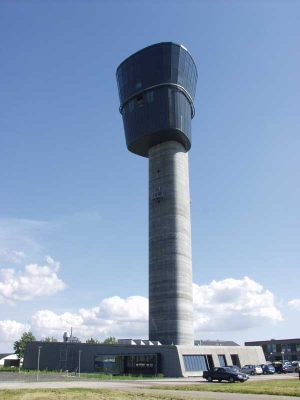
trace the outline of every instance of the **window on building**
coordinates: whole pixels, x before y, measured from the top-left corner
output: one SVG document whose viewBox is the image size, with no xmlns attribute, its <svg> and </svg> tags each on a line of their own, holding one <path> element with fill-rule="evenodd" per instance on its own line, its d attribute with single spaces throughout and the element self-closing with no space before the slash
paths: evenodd
<svg viewBox="0 0 300 400">
<path fill-rule="evenodd" d="M 94 359 L 94 365 L 95 371 L 101 372 L 104 373 L 121 373 L 121 358 L 120 356 L 112 355 L 96 355 Z"/>
<path fill-rule="evenodd" d="M 213 369 L 214 367 L 214 363 L 212 355 L 207 355 L 206 358 L 207 356 L 207 360 L 209 368 L 209 369 Z"/>
<path fill-rule="evenodd" d="M 153 375 L 159 372 L 158 355 L 152 354 L 146 355 L 130 355 L 124 356 L 124 373 L 134 374 Z"/>
<path fill-rule="evenodd" d="M 152 196 L 152 200 L 157 200 L 162 198 L 163 196 L 163 194 L 160 187 L 158 187 L 153 191 Z"/>
<path fill-rule="evenodd" d="M 129 106 L 129 111 L 133 111 L 134 109 L 134 102 L 132 99 L 129 103 L 128 108 Z"/>
<path fill-rule="evenodd" d="M 218 355 L 219 363 L 221 368 L 222 367 L 227 366 L 227 363 L 225 355 Z"/>
<path fill-rule="evenodd" d="M 288 349 L 287 344 L 282 344 L 281 347 L 281 351 L 283 352 L 287 352 L 288 350 L 287 351 L 287 347 Z"/>
<path fill-rule="evenodd" d="M 208 367 L 206 357 L 203 355 L 183 355 L 183 359 L 186 372 L 187 371 L 203 371 L 208 370 Z"/>
<path fill-rule="evenodd" d="M 150 92 L 149 90 L 146 94 L 146 98 L 148 103 L 152 103 L 154 100 L 154 93 L 152 89 Z"/>
<path fill-rule="evenodd" d="M 136 102 L 137 100 L 137 104 L 138 106 L 142 106 L 144 105 L 144 101 L 143 94 L 142 94 L 138 96 L 137 95 Z"/>
<path fill-rule="evenodd" d="M 159 354 L 144 354 L 139 355 L 99 355 L 95 356 L 94 361 L 94 365 L 95 371 L 101 372 L 107 374 L 120 374 L 149 375 L 154 375 L 161 372 L 160 359 Z"/>
<path fill-rule="evenodd" d="M 232 364 L 233 365 L 240 367 L 241 367 L 241 366 L 238 354 L 231 354 L 231 358 Z"/>
<path fill-rule="evenodd" d="M 267 347 L 267 352 L 270 353 L 275 353 L 276 351 L 276 344 L 268 343 L 266 349 Z"/>
<path fill-rule="evenodd" d="M 296 344 L 296 351 L 299 352 L 300 352 L 300 343 L 298 344 Z"/>
</svg>

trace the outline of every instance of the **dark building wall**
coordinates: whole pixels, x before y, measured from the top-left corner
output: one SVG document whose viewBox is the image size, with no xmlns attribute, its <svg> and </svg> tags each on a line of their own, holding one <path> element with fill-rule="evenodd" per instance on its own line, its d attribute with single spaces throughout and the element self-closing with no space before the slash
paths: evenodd
<svg viewBox="0 0 300 400">
<path fill-rule="evenodd" d="M 300 338 L 295 338 L 293 339 L 274 339 L 262 341 L 255 341 L 245 342 L 245 346 L 262 346 L 265 356 L 267 361 L 287 360 L 292 361 L 300 360 Z"/>
<path fill-rule="evenodd" d="M 81 351 L 80 360 L 80 368 L 81 372 L 95 372 L 95 357 L 102 355 L 116 355 L 120 356 L 141 355 L 157 355 L 159 363 L 160 370 L 155 372 L 162 373 L 167 376 L 182 376 L 177 347 L 171 346 L 120 345 L 109 345 L 97 344 L 75 343 L 51 342 L 31 342 L 27 344 L 25 352 L 23 366 L 26 369 L 37 369 L 38 351 L 39 346 L 41 346 L 40 355 L 40 370 L 64 370 L 73 371 L 78 370 L 79 360 L 79 351 Z"/>
</svg>

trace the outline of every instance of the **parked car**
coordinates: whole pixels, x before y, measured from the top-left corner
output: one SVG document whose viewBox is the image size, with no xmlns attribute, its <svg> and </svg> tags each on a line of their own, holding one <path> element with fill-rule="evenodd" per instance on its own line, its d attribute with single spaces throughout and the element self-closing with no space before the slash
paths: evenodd
<svg viewBox="0 0 300 400">
<path fill-rule="evenodd" d="M 242 372 L 243 372 L 250 375 L 259 375 L 263 374 L 263 371 L 260 365 L 246 365 L 241 368 Z"/>
<path fill-rule="evenodd" d="M 277 361 L 279 362 L 273 362 L 272 366 L 273 365 L 274 366 L 276 373 L 285 373 L 294 372 L 295 370 L 291 363 L 284 363 Z"/>
<path fill-rule="evenodd" d="M 290 373 L 295 372 L 295 368 L 292 364 L 291 362 L 287 362 L 283 364 L 283 369 L 284 369 L 286 373 Z"/>
<path fill-rule="evenodd" d="M 300 362 L 298 361 L 292 361 L 291 363 L 295 370 L 295 372 L 299 372 L 299 364 Z"/>
<path fill-rule="evenodd" d="M 272 365 L 274 366 L 276 374 L 277 373 L 285 373 L 285 371 L 284 371 L 282 362 L 273 362 Z"/>
<path fill-rule="evenodd" d="M 275 369 L 273 365 L 271 364 L 262 364 L 260 365 L 263 371 L 263 374 L 273 374 L 275 373 Z"/>
<path fill-rule="evenodd" d="M 228 381 L 232 383 L 236 381 L 243 382 L 247 380 L 248 379 L 245 373 L 235 371 L 233 368 L 227 367 L 216 367 L 212 369 L 207 371 L 203 371 L 203 378 L 210 382 L 216 380 L 220 382 L 224 380 Z"/>
<path fill-rule="evenodd" d="M 236 372 L 239 373 L 245 374 L 246 378 L 248 379 L 251 377 L 246 373 L 244 373 L 240 367 L 235 365 L 228 365 L 230 366 L 226 366 L 226 368 L 230 368 Z"/>
</svg>

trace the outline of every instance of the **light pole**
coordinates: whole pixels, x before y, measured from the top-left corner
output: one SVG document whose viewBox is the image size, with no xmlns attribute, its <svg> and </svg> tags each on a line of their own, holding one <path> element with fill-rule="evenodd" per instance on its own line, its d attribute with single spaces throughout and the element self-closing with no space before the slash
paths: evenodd
<svg viewBox="0 0 300 400">
<path fill-rule="evenodd" d="M 272 362 L 272 355 L 273 353 L 271 351 L 269 358 L 270 362 Z"/>
<path fill-rule="evenodd" d="M 78 372 L 80 378 L 80 374 L 81 362 L 81 356 L 82 350 L 79 350 L 79 357 Z"/>
<path fill-rule="evenodd" d="M 284 360 L 284 353 L 286 352 L 282 351 L 281 350 L 282 360 L 282 364 Z"/>
<path fill-rule="evenodd" d="M 39 372 L 40 358 L 40 354 L 42 346 L 38 346 L 38 352 L 37 367 L 37 382 L 39 379 Z"/>
</svg>

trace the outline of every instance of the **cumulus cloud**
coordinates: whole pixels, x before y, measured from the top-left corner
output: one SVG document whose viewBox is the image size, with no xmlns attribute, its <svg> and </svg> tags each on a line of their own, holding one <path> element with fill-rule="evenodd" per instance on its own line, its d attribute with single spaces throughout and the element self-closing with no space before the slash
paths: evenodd
<svg viewBox="0 0 300 400">
<path fill-rule="evenodd" d="M 0 337 L 1 351 L 11 351 L 13 346 L 14 341 L 18 340 L 21 336 L 23 332 L 28 331 L 31 327 L 27 324 L 23 324 L 13 320 L 2 320 L 4 321 L 0 321 Z"/>
<path fill-rule="evenodd" d="M 213 281 L 207 285 L 193 285 L 194 293 L 194 307 L 195 335 L 200 335 L 204 332 L 216 333 L 222 331 L 230 331 L 247 329 L 281 321 L 282 317 L 280 310 L 276 307 L 274 295 L 258 283 L 245 276 L 243 279 L 227 279 L 220 281 Z M 109 336 L 114 336 L 120 338 L 148 338 L 148 299 L 141 296 L 132 296 L 125 298 L 114 296 L 102 300 L 97 306 L 89 308 L 81 308 L 76 311 L 59 313 L 49 310 L 41 310 L 35 313 L 31 318 L 30 328 L 37 338 L 43 338 L 47 336 L 51 336 L 61 339 L 64 331 L 69 331 L 73 327 L 73 334 L 83 341 L 90 337 L 96 338 L 101 340 Z M 58 270 L 60 266 L 53 262 L 51 271 Z M 16 331 L 20 332 L 21 324 L 16 323 Z M 13 330 L 13 323 L 9 329 Z"/>
<path fill-rule="evenodd" d="M 292 299 L 294 300 L 290 300 L 288 303 L 288 306 L 293 309 L 299 311 L 300 311 L 300 299 Z"/>
<path fill-rule="evenodd" d="M 193 285 L 194 297 L 194 319 L 195 331 L 200 333 L 204 331 L 211 332 L 241 330 L 265 325 L 271 322 L 275 323 L 283 320 L 280 310 L 276 307 L 274 295 L 268 290 L 263 288 L 263 286 L 247 277 L 241 279 L 233 279 L 231 278 L 220 281 L 213 281 L 209 284 L 200 286 L 195 284 Z"/>
<path fill-rule="evenodd" d="M 37 264 L 27 264 L 23 270 L 17 271 L 11 268 L 0 268 L 0 304 L 3 303 L 13 304 L 17 301 L 31 300 L 36 297 L 41 296 L 50 296 L 62 290 L 66 287 L 65 283 L 60 279 L 57 274 L 60 268 L 60 264 L 52 259 L 51 257 L 47 256 L 46 259 L 46 264 L 41 266 Z"/>
<path fill-rule="evenodd" d="M 89 309 L 83 308 L 74 313 L 67 312 L 59 314 L 49 310 L 40 310 L 32 316 L 32 331 L 37 332 L 42 337 L 50 335 L 60 338 L 63 331 L 69 331 L 72 326 L 74 334 L 84 340 L 90 337 L 104 338 L 108 336 L 124 337 L 131 336 L 147 337 L 148 305 L 148 300 L 140 296 L 133 296 L 123 299 L 117 296 L 106 298 L 98 306 Z"/>
</svg>

